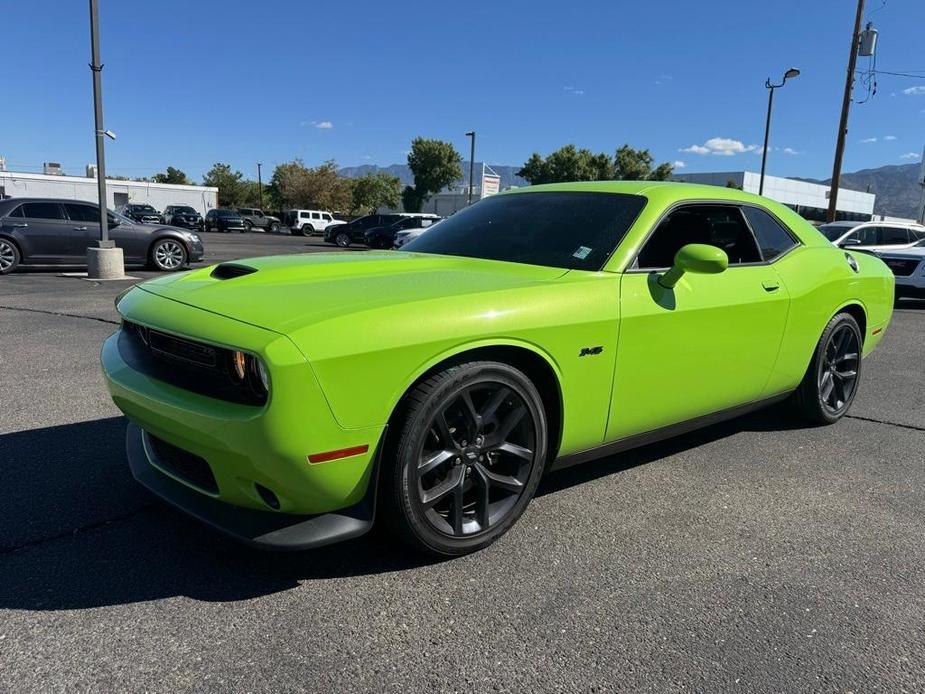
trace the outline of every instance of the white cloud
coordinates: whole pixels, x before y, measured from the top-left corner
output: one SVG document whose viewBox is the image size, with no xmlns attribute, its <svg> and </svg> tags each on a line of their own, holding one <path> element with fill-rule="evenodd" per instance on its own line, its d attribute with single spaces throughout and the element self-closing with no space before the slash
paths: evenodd
<svg viewBox="0 0 925 694">
<path fill-rule="evenodd" d="M 894 141 L 898 139 L 896 136 L 892 135 L 887 135 L 883 137 L 884 142 L 885 141 Z"/>
<path fill-rule="evenodd" d="M 913 152 L 909 152 L 904 154 L 900 155 L 900 159 L 919 159 L 920 157 L 919 153 Z"/>
<path fill-rule="evenodd" d="M 332 129 L 334 126 L 331 121 L 311 121 L 313 126 L 318 129 Z"/>
<path fill-rule="evenodd" d="M 695 144 L 688 147 L 680 149 L 679 151 L 692 153 L 702 155 L 710 154 L 720 156 L 733 156 L 740 153 L 760 151 L 762 149 L 757 145 L 747 145 L 740 141 L 735 139 L 719 137 L 714 137 L 709 139 L 702 145 Z"/>
<path fill-rule="evenodd" d="M 566 86 L 562 88 L 564 91 L 569 92 L 575 95 L 584 95 L 585 91 L 582 89 L 576 88 L 572 86 Z"/>
<path fill-rule="evenodd" d="M 790 147 L 785 147 L 781 150 L 784 154 L 793 155 L 798 155 L 802 153 L 798 151 L 797 150 Z"/>
<path fill-rule="evenodd" d="M 686 162 L 685 162 L 681 160 L 677 160 L 672 163 L 673 168 L 677 169 L 681 169 L 687 167 Z"/>
<path fill-rule="evenodd" d="M 913 86 L 915 87 L 910 87 L 903 90 L 903 93 L 907 95 L 925 95 L 925 86 Z"/>
<path fill-rule="evenodd" d="M 868 137 L 870 138 L 865 138 L 860 140 L 860 143 L 866 144 L 875 143 L 878 141 L 878 137 Z"/>
</svg>

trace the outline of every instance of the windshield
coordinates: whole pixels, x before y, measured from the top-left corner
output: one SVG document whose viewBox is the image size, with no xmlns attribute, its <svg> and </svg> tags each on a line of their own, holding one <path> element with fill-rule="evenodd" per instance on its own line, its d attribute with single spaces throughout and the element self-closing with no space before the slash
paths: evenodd
<svg viewBox="0 0 925 694">
<path fill-rule="evenodd" d="M 150 205 L 136 205 L 134 210 L 141 212 L 156 212 L 155 208 Z"/>
<path fill-rule="evenodd" d="M 835 241 L 852 229 L 850 226 L 833 224 L 819 226 L 817 229 L 830 241 Z"/>
<path fill-rule="evenodd" d="M 611 193 L 557 191 L 520 193 L 492 196 L 445 219 L 401 248 L 401 251 L 471 257 L 561 268 L 597 271 L 601 269 L 644 207 L 647 199 L 635 195 Z"/>
<path fill-rule="evenodd" d="M 215 212 L 216 216 L 227 217 L 237 217 L 239 216 L 238 212 L 232 210 L 218 209 Z"/>
<path fill-rule="evenodd" d="M 181 214 L 196 214 L 196 210 L 194 208 L 186 206 L 178 207 L 174 208 L 174 213 Z"/>
</svg>

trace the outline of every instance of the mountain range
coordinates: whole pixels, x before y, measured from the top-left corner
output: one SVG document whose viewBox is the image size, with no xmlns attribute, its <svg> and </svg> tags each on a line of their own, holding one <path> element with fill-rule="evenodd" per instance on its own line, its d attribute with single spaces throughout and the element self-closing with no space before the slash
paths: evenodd
<svg viewBox="0 0 925 694">
<path fill-rule="evenodd" d="M 916 218 L 922 193 L 919 185 L 920 163 L 911 163 L 902 165 L 890 165 L 841 174 L 840 187 L 852 190 L 874 193 L 876 196 L 874 214 L 906 218 Z M 811 179 L 799 179 L 817 183 L 830 184 L 831 178 L 823 180 Z"/>
<path fill-rule="evenodd" d="M 841 188 L 876 193 L 874 214 L 914 219 L 917 213 L 921 192 L 918 182 L 921 166 L 918 162 L 901 165 L 890 165 L 841 174 Z M 406 164 L 393 164 L 386 167 L 367 165 L 341 168 L 338 173 L 347 177 L 359 177 L 371 172 L 383 171 L 398 177 L 403 186 L 413 184 L 413 176 Z M 525 186 L 529 183 L 516 175 L 519 166 L 489 164 L 490 168 L 500 175 L 502 189 L 512 186 Z M 461 188 L 468 185 L 469 163 L 463 162 L 464 177 L 457 187 Z M 831 179 L 798 178 L 805 181 L 828 184 Z M 475 178 L 478 183 L 481 172 L 482 162 L 475 162 Z"/>
</svg>

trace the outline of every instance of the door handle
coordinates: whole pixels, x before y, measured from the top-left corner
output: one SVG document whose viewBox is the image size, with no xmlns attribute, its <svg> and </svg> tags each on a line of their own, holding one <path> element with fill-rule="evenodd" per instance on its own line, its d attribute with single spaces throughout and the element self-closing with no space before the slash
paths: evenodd
<svg viewBox="0 0 925 694">
<path fill-rule="evenodd" d="M 73 227 L 73 230 L 82 231 L 86 230 L 89 228 L 85 226 L 80 226 L 82 227 Z"/>
<path fill-rule="evenodd" d="M 28 227 L 28 223 L 14 223 L 9 226 L 11 226 L 17 228 L 23 228 Z"/>
<path fill-rule="evenodd" d="M 770 280 L 766 280 L 762 282 L 763 288 L 769 293 L 777 291 L 780 287 L 780 282 Z"/>
</svg>

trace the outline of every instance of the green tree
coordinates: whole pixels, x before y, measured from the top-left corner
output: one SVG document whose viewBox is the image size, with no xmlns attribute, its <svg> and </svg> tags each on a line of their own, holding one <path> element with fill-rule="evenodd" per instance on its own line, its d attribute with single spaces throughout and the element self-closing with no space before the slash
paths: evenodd
<svg viewBox="0 0 925 694">
<path fill-rule="evenodd" d="M 518 172 L 519 176 L 534 184 L 575 181 L 616 180 L 665 180 L 671 176 L 674 167 L 668 163 L 663 163 L 653 169 L 653 158 L 649 150 L 636 150 L 627 145 L 620 147 L 613 158 L 603 153 L 594 154 L 588 149 L 579 149 L 570 143 L 553 152 L 545 158 L 537 153 L 532 155 Z"/>
<path fill-rule="evenodd" d="M 733 189 L 742 190 L 742 188 L 737 182 L 732 179 L 728 179 L 725 185 L 725 187 Z"/>
<path fill-rule="evenodd" d="M 407 159 L 409 168 L 414 176 L 413 192 L 409 192 L 407 187 L 402 194 L 403 203 L 407 200 L 419 211 L 422 204 L 432 195 L 439 192 L 452 183 L 461 179 L 463 175 L 461 165 L 462 159 L 451 143 L 433 139 L 418 137 L 412 141 L 411 150 Z"/>
<path fill-rule="evenodd" d="M 188 185 L 192 184 L 192 182 L 183 171 L 173 167 L 168 166 L 166 172 L 154 174 L 152 178 L 154 182 L 161 183 L 167 183 Z"/>
<path fill-rule="evenodd" d="M 349 211 L 353 204 L 353 182 L 338 175 L 335 162 L 329 161 L 315 168 L 307 168 L 300 158 L 276 167 L 270 182 L 270 193 L 282 208 L 319 208 L 334 211 Z"/>
<path fill-rule="evenodd" d="M 204 185 L 218 188 L 218 201 L 220 206 L 232 207 L 241 204 L 241 199 L 243 192 L 243 174 L 239 171 L 233 171 L 229 164 L 217 163 L 203 176 Z"/>
<path fill-rule="evenodd" d="M 370 213 L 381 207 L 397 207 L 401 200 L 401 186 L 399 178 L 383 171 L 373 172 L 352 180 L 352 202 L 351 213 Z"/>
<path fill-rule="evenodd" d="M 669 163 L 662 163 L 653 169 L 654 159 L 648 148 L 637 150 L 625 144 L 616 151 L 614 159 L 614 171 L 613 178 L 617 180 L 668 180 L 673 172 L 673 165 Z"/>
</svg>

